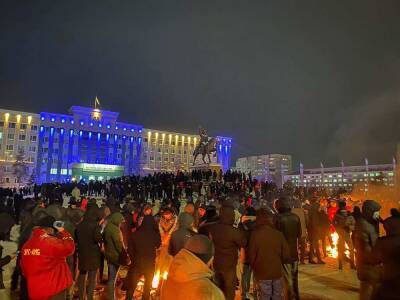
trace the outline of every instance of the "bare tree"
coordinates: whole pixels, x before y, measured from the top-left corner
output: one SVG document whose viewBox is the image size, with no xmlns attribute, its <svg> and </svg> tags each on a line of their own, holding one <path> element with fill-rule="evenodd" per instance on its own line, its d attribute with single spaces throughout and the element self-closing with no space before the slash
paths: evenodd
<svg viewBox="0 0 400 300">
<path fill-rule="evenodd" d="M 17 180 L 18 185 L 20 185 L 22 181 L 26 178 L 28 172 L 28 168 L 27 164 L 25 160 L 25 154 L 23 150 L 20 150 L 16 156 L 16 159 L 14 163 L 13 164 L 13 173 Z"/>
</svg>

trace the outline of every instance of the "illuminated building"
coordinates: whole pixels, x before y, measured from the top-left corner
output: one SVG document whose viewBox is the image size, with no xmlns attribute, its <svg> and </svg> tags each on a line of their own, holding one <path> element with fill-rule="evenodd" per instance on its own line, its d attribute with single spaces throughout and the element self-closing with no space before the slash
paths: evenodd
<svg viewBox="0 0 400 300">
<path fill-rule="evenodd" d="M 178 170 L 188 171 L 193 164 L 193 152 L 199 141 L 198 135 L 194 134 L 187 134 L 151 129 L 144 129 L 143 133 L 142 164 L 143 173 L 166 172 L 175 172 Z M 224 171 L 228 170 L 230 165 L 230 156 L 232 143 L 232 139 L 227 137 L 217 136 L 217 153 L 216 157 L 210 154 L 211 162 L 220 164 Z M 198 164 L 202 164 L 202 155 L 198 155 L 196 162 Z M 208 161 L 207 156 L 205 161 Z"/>
<path fill-rule="evenodd" d="M 321 165 L 321 168 L 308 169 L 304 169 L 301 164 L 299 171 L 291 173 L 285 176 L 285 181 L 292 182 L 295 186 L 314 187 L 322 187 L 330 189 L 340 188 L 351 189 L 357 184 L 366 191 L 368 190 L 368 184 L 372 182 L 380 182 L 386 186 L 395 186 L 395 177 L 396 163 L 394 162 L 391 164 L 371 165 L 347 166 L 334 167 L 326 168 Z"/>
<path fill-rule="evenodd" d="M 0 110 L 1 115 L 0 130 L 0 158 L 3 163 L 7 161 L 11 164 L 18 150 L 23 148 L 30 165 L 30 173 L 34 169 L 35 180 L 39 183 L 48 182 L 63 182 L 73 180 L 103 180 L 124 175 L 142 175 L 163 172 L 189 171 L 193 162 L 192 153 L 199 140 L 197 134 L 186 134 L 162 131 L 155 129 L 144 129 L 142 125 L 127 123 L 118 120 L 119 113 L 90 107 L 72 106 L 68 114 L 45 112 L 38 114 Z M 223 170 L 229 169 L 232 138 L 218 136 L 217 155 L 213 160 L 221 165 Z M 7 175 L 3 181 L 9 183 L 15 180 Z M 201 154 L 196 161 L 201 164 Z M 11 171 L 9 164 L 4 170 Z"/>
<path fill-rule="evenodd" d="M 90 180 L 94 179 L 103 180 L 118 176 L 132 174 L 140 174 L 140 158 L 142 138 L 142 126 L 117 121 L 120 113 L 78 106 L 72 106 L 68 115 L 44 112 L 40 113 L 41 123 L 39 131 L 39 150 L 37 161 L 37 177 L 39 182 L 51 182 L 55 181 L 62 182 L 70 179 L 77 180 Z"/>
<path fill-rule="evenodd" d="M 267 155 L 251 156 L 238 158 L 236 162 L 236 166 L 235 170 L 242 172 L 247 174 L 251 172 L 252 178 L 254 178 L 262 181 L 275 182 L 280 188 L 284 181 L 284 176 L 290 172 L 292 167 L 292 158 L 290 155 L 276 154 L 265 154 Z"/>
<path fill-rule="evenodd" d="M 0 185 L 4 187 L 18 187 L 18 181 L 14 173 L 13 165 L 19 152 L 23 153 L 22 158 L 27 168 L 25 177 L 20 180 L 24 181 L 28 180 L 34 170 L 35 166 L 38 148 L 38 132 L 40 121 L 39 115 L 31 113 L 9 110 L 0 109 Z"/>
</svg>

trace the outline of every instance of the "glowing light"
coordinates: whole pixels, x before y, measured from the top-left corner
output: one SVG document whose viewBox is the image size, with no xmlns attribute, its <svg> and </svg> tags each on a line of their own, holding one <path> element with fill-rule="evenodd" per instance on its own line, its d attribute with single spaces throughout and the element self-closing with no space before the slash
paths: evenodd
<svg viewBox="0 0 400 300">
<path fill-rule="evenodd" d="M 100 124 L 99 122 L 98 127 L 101 128 L 102 126 L 101 122 Z"/>
<path fill-rule="evenodd" d="M 44 121 L 45 119 L 45 117 L 43 116 L 41 116 L 41 121 Z"/>
<path fill-rule="evenodd" d="M 339 238 L 337 232 L 335 232 L 331 234 L 332 244 L 332 246 L 329 246 L 328 244 L 326 251 L 327 249 L 328 256 L 332 257 L 333 258 L 337 258 L 338 256 L 338 251 L 337 246 Z"/>
<path fill-rule="evenodd" d="M 160 279 L 160 271 L 156 271 L 156 273 L 154 275 L 152 282 L 152 287 L 153 289 L 157 289 L 159 285 Z"/>
<path fill-rule="evenodd" d="M 168 276 L 168 272 L 166 271 L 164 271 L 162 275 L 163 280 L 167 280 Z"/>
<path fill-rule="evenodd" d="M 72 137 L 74 132 L 72 128 L 70 131 L 70 137 Z"/>
<path fill-rule="evenodd" d="M 101 118 L 101 111 L 98 109 L 94 109 L 92 112 L 92 118 L 95 120 L 100 120 Z"/>
<path fill-rule="evenodd" d="M 44 130 L 44 126 L 40 126 L 40 132 L 43 132 Z"/>
<path fill-rule="evenodd" d="M 74 124 L 74 120 L 72 118 L 70 122 L 72 124 Z"/>
<path fill-rule="evenodd" d="M 118 130 L 119 128 L 120 127 L 116 126 L 115 129 Z"/>
<path fill-rule="evenodd" d="M 101 135 L 100 131 L 97 135 L 98 141 L 99 139 L 100 141 Z"/>
<path fill-rule="evenodd" d="M 188 140 L 189 145 L 191 141 L 191 137 L 189 135 Z"/>
<path fill-rule="evenodd" d="M 165 137 L 165 133 L 162 134 L 162 138 L 164 141 Z"/>
<path fill-rule="evenodd" d="M 32 118 L 32 116 L 28 116 L 27 118 L 28 124 L 31 124 Z"/>
<path fill-rule="evenodd" d="M 94 123 L 93 125 L 93 122 L 90 122 L 90 126 L 93 127 Z"/>
<path fill-rule="evenodd" d="M 133 143 L 134 138 L 132 137 L 130 137 L 130 142 Z"/>
<path fill-rule="evenodd" d="M 92 132 L 89 132 L 88 135 L 88 136 L 90 140 L 92 136 Z"/>
<path fill-rule="evenodd" d="M 111 127 L 110 123 L 109 125 L 108 123 L 106 127 L 108 128 L 106 129 L 108 129 L 112 128 Z"/>
<path fill-rule="evenodd" d="M 185 137 L 186 136 L 181 136 L 182 143 L 184 143 Z"/>
<path fill-rule="evenodd" d="M 148 133 L 148 137 L 150 138 L 152 133 L 150 130 Z"/>
<path fill-rule="evenodd" d="M 60 131 L 61 133 L 62 136 L 64 133 L 64 129 L 62 127 Z"/>
<path fill-rule="evenodd" d="M 197 141 L 197 138 L 195 136 L 194 138 L 194 142 L 196 145 Z"/>
<path fill-rule="evenodd" d="M 134 128 L 131 128 L 131 132 L 134 132 L 135 131 Z"/>
<path fill-rule="evenodd" d="M 155 138 L 158 139 L 158 137 L 159 133 L 157 131 L 155 134 Z"/>
<path fill-rule="evenodd" d="M 65 123 L 65 119 L 63 117 L 61 120 L 61 123 Z"/>
<path fill-rule="evenodd" d="M 108 141 L 110 136 L 111 135 L 107 133 L 106 136 L 106 140 Z"/>
<path fill-rule="evenodd" d="M 21 115 L 19 113 L 16 117 L 17 121 L 17 123 L 19 123 L 21 119 Z"/>
<path fill-rule="evenodd" d="M 83 126 L 84 125 L 84 121 L 80 121 L 80 125 Z"/>
<path fill-rule="evenodd" d="M 10 114 L 9 113 L 5 113 L 5 122 L 8 122 Z"/>
<path fill-rule="evenodd" d="M 79 132 L 79 136 L 82 137 L 83 132 L 82 130 Z"/>
</svg>

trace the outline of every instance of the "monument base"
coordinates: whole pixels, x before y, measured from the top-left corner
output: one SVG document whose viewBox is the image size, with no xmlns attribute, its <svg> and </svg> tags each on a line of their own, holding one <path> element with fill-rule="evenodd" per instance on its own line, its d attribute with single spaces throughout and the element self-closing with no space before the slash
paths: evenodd
<svg viewBox="0 0 400 300">
<path fill-rule="evenodd" d="M 189 171 L 198 170 L 206 171 L 211 170 L 212 172 L 216 171 L 218 174 L 222 169 L 222 168 L 221 164 L 210 162 L 212 163 L 208 163 L 204 164 L 204 163 L 192 165 L 193 166 L 189 166 Z"/>
</svg>

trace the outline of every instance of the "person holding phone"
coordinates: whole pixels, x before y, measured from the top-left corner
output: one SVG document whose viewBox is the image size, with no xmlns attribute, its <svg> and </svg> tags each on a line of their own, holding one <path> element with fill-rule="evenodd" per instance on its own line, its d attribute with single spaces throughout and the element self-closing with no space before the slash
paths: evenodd
<svg viewBox="0 0 400 300">
<path fill-rule="evenodd" d="M 21 249 L 21 261 L 20 261 L 22 272 L 27 281 L 29 298 L 36 300 L 65 300 L 67 296 L 67 289 L 72 285 L 73 281 L 71 271 L 65 259 L 74 253 L 75 245 L 73 238 L 63 227 L 64 223 L 61 221 L 56 221 L 52 216 L 46 216 L 40 220 L 39 224 L 33 230 L 31 236 Z"/>
</svg>

